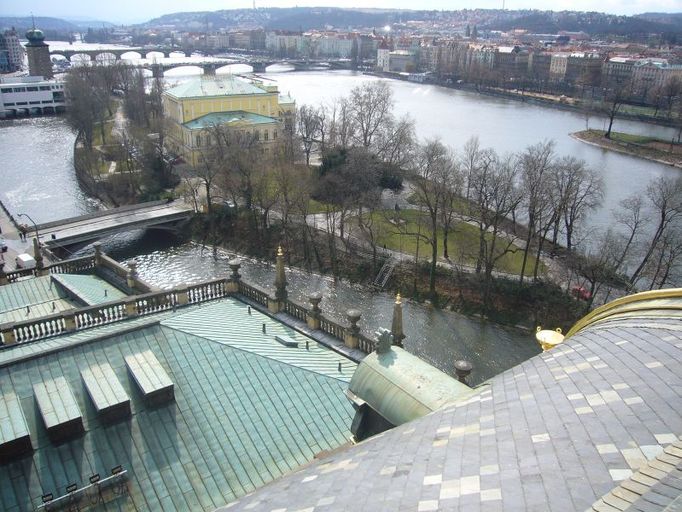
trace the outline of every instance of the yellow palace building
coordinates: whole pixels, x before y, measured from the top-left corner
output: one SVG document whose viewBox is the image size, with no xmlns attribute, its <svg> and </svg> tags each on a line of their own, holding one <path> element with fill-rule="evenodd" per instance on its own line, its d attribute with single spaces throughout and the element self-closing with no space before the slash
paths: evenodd
<svg viewBox="0 0 682 512">
<path fill-rule="evenodd" d="M 250 134 L 264 145 L 272 145 L 286 128 L 290 128 L 295 110 L 295 102 L 289 97 L 280 95 L 276 85 L 264 84 L 257 80 L 249 80 L 231 75 L 205 75 L 200 78 L 179 85 L 164 92 L 162 101 L 165 115 L 171 122 L 167 138 L 170 151 L 180 156 L 189 164 L 196 167 L 199 163 L 201 154 L 212 141 L 207 129 L 217 125 L 224 126 Z"/>
</svg>

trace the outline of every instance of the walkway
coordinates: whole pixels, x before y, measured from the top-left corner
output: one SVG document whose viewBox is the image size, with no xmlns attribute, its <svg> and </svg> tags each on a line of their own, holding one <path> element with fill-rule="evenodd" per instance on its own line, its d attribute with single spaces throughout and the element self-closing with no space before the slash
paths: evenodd
<svg viewBox="0 0 682 512">
<path fill-rule="evenodd" d="M 33 254 L 32 243 L 29 239 L 25 242 L 20 239 L 19 233 L 11 219 L 9 213 L 0 201 L 0 237 L 3 237 L 8 248 L 6 253 L 0 253 L 0 262 L 4 262 L 4 270 L 8 272 L 16 269 L 15 259 L 18 254 L 25 253 Z"/>
</svg>

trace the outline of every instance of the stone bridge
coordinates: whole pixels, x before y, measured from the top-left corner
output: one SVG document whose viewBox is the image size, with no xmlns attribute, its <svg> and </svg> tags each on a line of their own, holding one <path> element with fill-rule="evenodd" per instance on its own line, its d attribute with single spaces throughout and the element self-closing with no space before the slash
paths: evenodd
<svg viewBox="0 0 682 512">
<path fill-rule="evenodd" d="M 193 213 L 192 209 L 181 202 L 154 201 L 135 205 L 130 205 L 85 215 L 42 224 L 35 226 L 26 226 L 26 232 L 31 236 L 38 236 L 42 244 L 50 248 L 64 247 L 93 240 L 116 233 L 137 229 L 153 227 L 160 228 L 169 228 L 181 221 L 188 219 Z"/>
</svg>

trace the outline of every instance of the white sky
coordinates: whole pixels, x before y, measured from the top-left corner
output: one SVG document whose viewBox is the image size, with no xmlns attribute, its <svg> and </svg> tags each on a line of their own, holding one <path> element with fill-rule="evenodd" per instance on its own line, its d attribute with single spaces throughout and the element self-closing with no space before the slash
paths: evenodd
<svg viewBox="0 0 682 512">
<path fill-rule="evenodd" d="M 37 16 L 46 16 L 66 18 L 77 17 L 123 23 L 143 22 L 160 15 L 184 11 L 210 11 L 234 8 L 247 8 L 252 6 L 252 0 L 234 0 L 230 2 L 222 0 L 118 0 L 114 2 L 83 0 L 33 0 L 29 2 L 14 0 L 0 0 L 0 16 L 27 16 L 31 11 Z M 602 0 L 598 2 L 594 0 L 554 0 L 549 3 L 545 0 L 505 0 L 505 8 L 510 9 L 546 9 L 551 6 L 554 11 L 567 10 L 585 11 L 596 10 L 603 12 L 629 15 L 645 12 L 682 12 L 682 0 Z M 256 0 L 257 7 L 326 6 L 348 7 L 399 8 L 415 8 L 417 4 L 410 0 L 322 0 Z M 441 9 L 454 10 L 466 8 L 500 8 L 503 0 L 479 0 L 475 2 L 464 0 L 424 0 L 417 5 L 421 9 Z"/>
</svg>

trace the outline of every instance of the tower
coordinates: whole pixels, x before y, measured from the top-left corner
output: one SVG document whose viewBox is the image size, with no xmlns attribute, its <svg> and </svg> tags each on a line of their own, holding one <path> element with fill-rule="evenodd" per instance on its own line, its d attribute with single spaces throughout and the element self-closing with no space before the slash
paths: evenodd
<svg viewBox="0 0 682 512">
<path fill-rule="evenodd" d="M 26 37 L 28 41 L 25 48 L 27 53 L 29 66 L 29 75 L 34 76 L 42 76 L 46 78 L 53 78 L 52 63 L 50 59 L 49 46 L 44 41 L 45 36 L 42 31 L 34 27 L 26 32 Z"/>
</svg>

